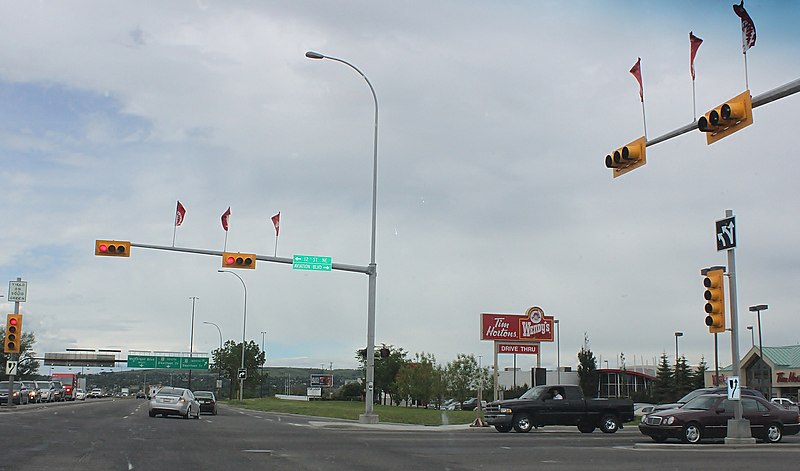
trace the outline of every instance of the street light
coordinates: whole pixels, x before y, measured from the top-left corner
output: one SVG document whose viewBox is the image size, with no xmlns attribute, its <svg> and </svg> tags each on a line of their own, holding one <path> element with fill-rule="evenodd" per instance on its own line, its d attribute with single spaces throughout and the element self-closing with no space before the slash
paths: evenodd
<svg viewBox="0 0 800 471">
<path fill-rule="evenodd" d="M 684 335 L 683 332 L 677 331 L 674 333 L 675 337 L 675 342 L 676 362 L 676 370 L 677 372 L 679 355 L 678 342 L 678 338 Z"/>
<path fill-rule="evenodd" d="M 554 322 L 556 326 L 557 342 L 557 384 L 561 384 L 560 377 L 560 324 L 559 319 L 555 319 Z"/>
<path fill-rule="evenodd" d="M 241 360 L 241 364 L 240 369 L 245 369 L 245 343 L 246 321 L 247 293 L 247 289 L 245 283 L 241 277 L 234 272 L 222 269 L 218 269 L 218 272 L 223 273 L 229 273 L 235 275 L 239 280 L 241 282 L 244 289 L 244 297 L 243 320 L 242 349 Z M 239 400 L 242 401 L 243 399 L 243 387 L 244 379 L 240 377 L 239 380 Z"/>
<path fill-rule="evenodd" d="M 217 324 L 212 322 L 203 321 L 203 325 L 204 324 L 212 325 L 217 328 L 219 335 L 219 343 L 220 341 L 219 352 L 220 358 L 221 358 L 223 346 L 223 340 L 221 330 Z M 222 379 L 221 378 L 221 371 L 222 367 L 220 362 L 218 365 L 218 380 Z M 221 386 L 217 388 L 217 392 L 218 396 L 221 395 Z"/>
<path fill-rule="evenodd" d="M 752 325 L 748 325 L 747 327 L 746 325 L 746 329 L 750 331 L 751 335 L 751 348 L 755 347 L 754 346 L 754 336 L 753 327 Z"/>
<path fill-rule="evenodd" d="M 194 329 L 195 309 L 195 303 L 198 298 L 199 297 L 193 296 L 189 298 L 192 302 L 191 326 L 190 333 L 190 357 L 193 357 L 193 333 Z M 192 371 L 193 370 L 189 369 L 188 378 L 188 387 L 191 391 L 192 385 Z"/>
<path fill-rule="evenodd" d="M 345 64 L 362 76 L 369 87 L 373 97 L 375 106 L 374 117 L 373 169 L 372 182 L 372 212 L 371 235 L 371 248 L 370 263 L 368 269 L 369 284 L 368 291 L 368 326 L 366 352 L 368 352 L 366 360 L 366 380 L 365 413 L 359 417 L 361 423 L 378 423 L 378 417 L 373 410 L 374 386 L 374 353 L 376 285 L 377 277 L 377 267 L 375 258 L 376 232 L 377 181 L 378 145 L 378 102 L 374 88 L 366 76 L 356 67 L 348 62 L 341 59 L 325 55 L 312 51 L 307 51 L 305 57 L 312 59 L 327 59 Z"/>
<path fill-rule="evenodd" d="M 759 336 L 759 355 L 762 362 L 766 363 L 764 359 L 763 350 L 762 332 L 761 325 L 761 319 L 760 314 L 762 310 L 767 310 L 769 305 L 763 304 L 759 305 L 754 305 L 749 307 L 749 311 L 753 312 L 757 312 L 757 321 Z M 768 397 L 772 396 L 771 395 L 771 381 L 772 379 L 770 370 L 769 375 L 769 393 Z"/>
</svg>

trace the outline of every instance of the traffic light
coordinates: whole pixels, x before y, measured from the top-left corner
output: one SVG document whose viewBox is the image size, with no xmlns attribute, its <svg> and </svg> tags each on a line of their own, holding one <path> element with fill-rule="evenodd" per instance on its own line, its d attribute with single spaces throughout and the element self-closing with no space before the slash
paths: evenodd
<svg viewBox="0 0 800 471">
<path fill-rule="evenodd" d="M 383 359 L 389 358 L 391 353 L 389 348 L 388 348 L 384 346 L 379 350 L 380 352 L 380 357 Z"/>
<path fill-rule="evenodd" d="M 228 252 L 224 252 L 222 258 L 222 268 L 232 268 L 255 269 L 256 261 L 256 254 L 248 254 Z"/>
<path fill-rule="evenodd" d="M 706 134 L 707 144 L 709 145 L 753 123 L 751 92 L 747 89 L 745 92 L 727 101 L 723 104 L 711 110 L 698 119 L 698 129 Z"/>
<path fill-rule="evenodd" d="M 706 315 L 705 322 L 709 329 L 709 333 L 720 333 L 726 331 L 724 283 L 723 285 L 725 268 L 718 267 L 707 270 L 703 283 L 705 287 L 704 297 L 706 301 L 705 308 Z"/>
<path fill-rule="evenodd" d="M 642 137 L 616 150 L 612 153 L 606 156 L 605 161 L 606 167 L 613 170 L 613 179 L 646 164 L 646 139 L 643 135 Z"/>
<path fill-rule="evenodd" d="M 22 314 L 7 314 L 7 322 L 5 331 L 4 350 L 5 353 L 20 353 L 20 346 L 22 334 L 21 328 L 22 324 Z"/>
<path fill-rule="evenodd" d="M 109 256 L 130 257 L 130 241 L 96 240 L 95 247 L 95 256 Z"/>
</svg>

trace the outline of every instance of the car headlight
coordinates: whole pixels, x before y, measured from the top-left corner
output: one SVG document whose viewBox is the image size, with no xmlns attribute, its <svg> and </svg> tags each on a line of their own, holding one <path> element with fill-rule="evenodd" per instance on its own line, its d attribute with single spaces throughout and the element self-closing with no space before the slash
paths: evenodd
<svg viewBox="0 0 800 471">
<path fill-rule="evenodd" d="M 500 408 L 499 411 L 500 413 L 507 414 L 512 414 L 513 412 L 511 408 Z"/>
<path fill-rule="evenodd" d="M 675 421 L 675 417 L 673 416 L 669 416 L 665 421 L 666 425 L 672 425 Z"/>
</svg>

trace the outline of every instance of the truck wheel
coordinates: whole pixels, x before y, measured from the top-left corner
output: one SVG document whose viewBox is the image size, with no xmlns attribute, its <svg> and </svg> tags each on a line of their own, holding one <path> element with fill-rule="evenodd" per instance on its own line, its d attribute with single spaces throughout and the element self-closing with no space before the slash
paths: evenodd
<svg viewBox="0 0 800 471">
<path fill-rule="evenodd" d="M 601 417 L 600 424 L 600 428 L 603 433 L 614 433 L 618 430 L 619 426 L 618 420 L 616 416 L 612 414 L 606 414 Z"/>
<path fill-rule="evenodd" d="M 503 424 L 501 425 L 497 424 L 499 425 L 495 425 L 495 428 L 498 432 L 505 433 L 509 432 L 512 428 L 512 426 L 508 424 Z"/>
<path fill-rule="evenodd" d="M 578 428 L 581 433 L 592 433 L 596 427 L 595 426 L 594 424 L 587 422 L 582 421 L 578 423 Z"/>
<path fill-rule="evenodd" d="M 522 433 L 526 433 L 530 431 L 533 427 L 533 423 L 531 417 L 527 414 L 519 414 L 514 416 L 513 421 L 513 427 L 517 432 Z"/>
</svg>

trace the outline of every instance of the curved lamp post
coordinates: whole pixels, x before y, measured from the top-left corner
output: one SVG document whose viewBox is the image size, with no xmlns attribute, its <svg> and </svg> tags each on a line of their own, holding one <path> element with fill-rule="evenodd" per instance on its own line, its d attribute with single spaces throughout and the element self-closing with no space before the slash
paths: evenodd
<svg viewBox="0 0 800 471">
<path fill-rule="evenodd" d="M 377 172 L 378 154 L 378 102 L 374 88 L 366 76 L 354 65 L 342 59 L 324 55 L 313 51 L 309 51 L 304 55 L 310 59 L 327 59 L 345 64 L 357 72 L 366 82 L 373 96 L 375 108 L 374 113 L 373 173 L 372 180 L 372 215 L 371 238 L 371 252 L 369 268 L 368 321 L 368 327 L 366 351 L 366 380 L 365 413 L 359 417 L 361 423 L 378 423 L 378 417 L 373 410 L 374 386 L 374 355 L 376 283 L 377 271 L 375 257 L 376 233 Z"/>
<path fill-rule="evenodd" d="M 239 280 L 241 282 L 244 289 L 244 298 L 243 321 L 242 346 L 241 364 L 240 368 L 243 369 L 245 368 L 245 344 L 246 322 L 247 293 L 247 289 L 245 283 L 241 277 L 234 272 L 226 270 L 220 269 L 219 268 L 218 272 L 223 273 L 229 273 L 235 275 Z M 239 400 L 242 401 L 243 397 L 243 385 L 244 379 L 240 377 L 239 382 Z"/>
<path fill-rule="evenodd" d="M 217 328 L 219 335 L 220 346 L 219 347 L 220 355 L 221 355 L 223 347 L 223 340 L 221 332 L 221 330 L 217 324 L 212 322 L 204 321 L 203 320 L 203 324 L 213 325 L 213 326 Z M 220 363 L 218 370 L 218 380 L 221 379 L 221 365 Z M 217 394 L 220 395 L 221 391 L 220 392 L 220 388 L 216 388 L 217 390 Z"/>
</svg>

